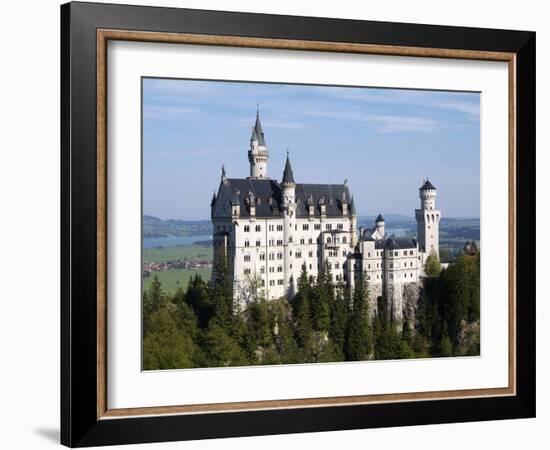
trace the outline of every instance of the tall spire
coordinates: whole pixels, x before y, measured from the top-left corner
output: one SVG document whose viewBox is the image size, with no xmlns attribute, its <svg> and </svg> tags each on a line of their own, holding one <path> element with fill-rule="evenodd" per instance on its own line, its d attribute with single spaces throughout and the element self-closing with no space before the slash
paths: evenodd
<svg viewBox="0 0 550 450">
<path fill-rule="evenodd" d="M 287 156 L 283 175 L 282 184 L 290 184 L 294 185 L 295 183 L 293 175 L 293 173 L 290 161 L 288 149 L 287 151 Z"/>
<path fill-rule="evenodd" d="M 259 103 L 257 106 L 256 118 L 255 125 L 254 125 L 251 137 L 251 141 L 258 141 L 258 146 L 266 146 L 265 141 L 265 139 L 261 124 L 259 113 Z"/>
</svg>

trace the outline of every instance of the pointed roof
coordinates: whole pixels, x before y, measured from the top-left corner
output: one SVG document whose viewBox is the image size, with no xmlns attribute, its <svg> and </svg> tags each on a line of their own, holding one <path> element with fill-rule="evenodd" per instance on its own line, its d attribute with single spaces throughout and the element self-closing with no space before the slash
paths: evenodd
<svg viewBox="0 0 550 450">
<path fill-rule="evenodd" d="M 295 184 L 293 173 L 288 153 L 287 151 L 287 157 L 283 175 L 282 184 Z"/>
<path fill-rule="evenodd" d="M 420 188 L 421 191 L 428 190 L 436 190 L 436 189 L 427 178 L 424 182 L 424 183 Z"/>
<path fill-rule="evenodd" d="M 351 198 L 350 205 L 350 213 L 351 215 L 355 215 L 357 214 L 356 211 L 354 199 L 353 195 Z"/>
<path fill-rule="evenodd" d="M 376 218 L 375 222 L 385 222 L 385 221 L 381 214 L 379 213 L 378 217 Z"/>
<path fill-rule="evenodd" d="M 266 147 L 264 134 L 263 132 L 259 115 L 259 111 L 257 111 L 255 125 L 254 125 L 251 137 L 251 141 L 258 141 L 258 145 Z"/>
</svg>

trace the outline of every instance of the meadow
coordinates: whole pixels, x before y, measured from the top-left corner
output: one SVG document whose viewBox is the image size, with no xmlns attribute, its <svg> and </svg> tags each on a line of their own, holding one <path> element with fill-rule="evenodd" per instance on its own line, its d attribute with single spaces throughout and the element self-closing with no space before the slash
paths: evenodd
<svg viewBox="0 0 550 450">
<path fill-rule="evenodd" d="M 167 247 L 146 248 L 143 252 L 143 262 L 148 263 L 152 262 L 159 263 L 181 260 L 202 260 L 211 261 L 213 256 L 212 246 L 171 246 Z M 212 268 L 190 268 L 188 269 L 172 269 L 164 271 L 155 271 L 149 276 L 143 278 L 143 289 L 147 290 L 151 284 L 155 275 L 159 278 L 164 290 L 167 294 L 172 295 L 181 287 L 185 291 L 187 288 L 189 279 L 194 275 L 198 274 L 206 281 L 210 280 Z"/>
</svg>

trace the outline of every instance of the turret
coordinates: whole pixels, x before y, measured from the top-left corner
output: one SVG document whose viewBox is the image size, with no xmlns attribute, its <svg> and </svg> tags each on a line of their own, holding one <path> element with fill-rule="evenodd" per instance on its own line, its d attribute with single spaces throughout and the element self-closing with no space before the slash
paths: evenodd
<svg viewBox="0 0 550 450">
<path fill-rule="evenodd" d="M 214 190 L 213 195 L 211 202 L 211 215 L 213 218 L 214 212 L 214 211 L 217 199 L 216 193 Z"/>
<path fill-rule="evenodd" d="M 256 121 L 252 131 L 250 142 L 250 148 L 248 152 L 248 157 L 250 165 L 250 178 L 257 179 L 268 178 L 267 173 L 267 163 L 269 157 L 265 141 L 265 137 L 263 132 L 259 115 L 259 110 L 257 110 Z"/>
<path fill-rule="evenodd" d="M 281 184 L 283 188 L 283 205 L 289 205 L 295 203 L 295 183 L 293 175 L 292 167 L 290 161 L 288 151 L 287 156 Z"/>
<path fill-rule="evenodd" d="M 381 214 L 379 214 L 375 221 L 376 232 L 377 231 L 378 232 L 380 236 L 384 237 L 385 233 L 385 221 Z"/>
<path fill-rule="evenodd" d="M 424 253 L 424 259 L 432 253 L 434 253 L 439 257 L 439 224 L 441 216 L 441 211 L 436 208 L 435 202 L 437 194 L 437 190 L 429 180 L 425 179 L 422 185 L 419 189 L 419 197 L 421 201 L 420 208 L 415 210 L 415 214 L 417 222 L 417 230 L 419 250 Z"/>
</svg>

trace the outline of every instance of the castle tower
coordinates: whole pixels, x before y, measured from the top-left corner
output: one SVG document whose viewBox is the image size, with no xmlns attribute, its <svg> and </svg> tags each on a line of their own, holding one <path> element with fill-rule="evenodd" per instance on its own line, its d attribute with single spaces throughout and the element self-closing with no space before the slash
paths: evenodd
<svg viewBox="0 0 550 450">
<path fill-rule="evenodd" d="M 385 221 L 381 214 L 379 214 L 375 221 L 375 224 L 376 230 L 381 237 L 382 238 L 384 237 L 385 233 Z"/>
<path fill-rule="evenodd" d="M 296 185 L 294 180 L 293 173 L 288 153 L 287 151 L 287 157 L 281 184 L 283 192 L 283 215 L 284 222 L 283 226 L 284 258 L 284 281 L 285 289 L 292 296 L 295 290 L 296 281 L 292 275 L 292 250 L 294 246 L 293 237 L 293 224 L 296 220 L 295 213 L 296 208 L 295 193 L 295 189 Z"/>
<path fill-rule="evenodd" d="M 427 178 L 419 189 L 419 195 L 421 202 L 420 209 L 416 209 L 415 213 L 417 224 L 417 235 L 419 250 L 425 253 L 426 258 L 432 251 L 439 257 L 439 224 L 441 216 L 440 210 L 435 208 L 435 203 L 437 191 Z"/>
<path fill-rule="evenodd" d="M 266 146 L 265 139 L 260 120 L 259 114 L 259 110 L 257 110 L 256 121 L 252 131 L 250 142 L 250 148 L 248 152 L 248 157 L 250 165 L 250 178 L 255 179 L 263 179 L 268 178 L 267 173 L 267 163 L 269 155 Z"/>
</svg>

